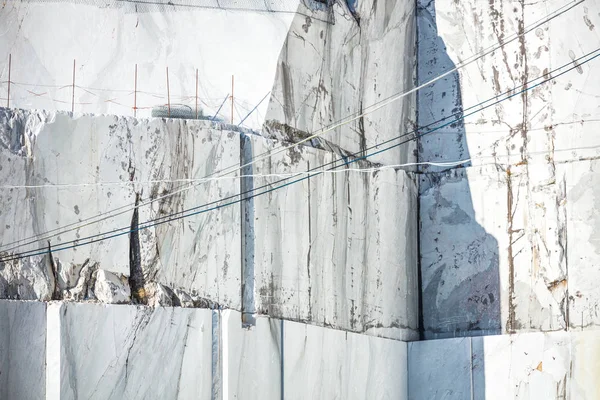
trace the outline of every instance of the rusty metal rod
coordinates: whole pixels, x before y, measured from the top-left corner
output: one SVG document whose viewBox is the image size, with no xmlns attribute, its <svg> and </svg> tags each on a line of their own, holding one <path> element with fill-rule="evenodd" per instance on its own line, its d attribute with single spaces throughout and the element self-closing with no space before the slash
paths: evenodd
<svg viewBox="0 0 600 400">
<path fill-rule="evenodd" d="M 134 117 L 138 116 L 137 115 L 137 64 L 135 64 L 135 68 L 134 87 Z"/>
<path fill-rule="evenodd" d="M 169 78 L 168 67 L 166 67 L 167 88 L 168 96 L 168 115 L 169 119 L 171 115 L 170 100 L 170 95 Z"/>
<path fill-rule="evenodd" d="M 12 56 L 13 55 L 9 54 L 8 73 L 8 84 L 7 103 L 7 108 L 11 107 L 10 106 L 10 94 L 11 76 L 11 66 Z"/>
</svg>

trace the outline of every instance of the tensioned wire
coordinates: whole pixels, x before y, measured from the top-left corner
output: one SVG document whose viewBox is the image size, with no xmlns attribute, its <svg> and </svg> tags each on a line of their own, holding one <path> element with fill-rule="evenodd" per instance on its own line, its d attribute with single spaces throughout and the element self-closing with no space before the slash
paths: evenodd
<svg viewBox="0 0 600 400">
<path fill-rule="evenodd" d="M 192 208 L 155 219 L 147 221 L 140 226 L 134 229 L 126 227 L 103 233 L 97 234 L 65 243 L 51 251 L 60 251 L 83 246 L 131 233 L 144 229 L 218 209 L 260 196 L 324 173 L 326 171 L 319 171 L 317 172 L 276 187 L 272 187 L 262 192 L 250 196 L 202 210 L 197 209 L 243 195 L 242 193 Z M 389 150 L 462 120 L 467 117 L 528 91 L 533 89 L 583 65 L 600 56 L 600 53 L 579 63 L 573 62 L 567 63 L 575 65 L 553 77 L 552 76 L 532 86 L 528 87 L 529 81 L 522 85 L 523 89 L 517 92 L 512 93 L 507 97 L 487 105 L 468 114 L 464 114 L 458 118 L 437 127 L 431 130 L 414 136 L 414 137 L 388 147 L 352 160 L 346 161 L 342 165 L 331 167 L 329 170 L 337 168 L 343 165 L 348 165 L 366 158 Z M 39 248 L 1 259 L 0 262 L 4 262 L 22 258 L 45 254 L 49 250 L 45 248 Z M 582 59 L 600 51 L 599 48 L 575 61 Z M 406 134 L 377 145 L 377 147 L 407 135 Z M 547 77 L 552 73 L 549 73 L 542 76 Z M 79 242 L 92 239 L 84 243 Z M 74 244 L 66 246 L 69 242 Z M 553 71 L 564 68 L 564 66 Z M 254 192 L 255 189 L 247 192 Z M 118 232 L 125 229 L 127 229 L 123 232 Z M 489 100 L 482 103 L 490 102 Z M 318 169 L 323 168 L 321 165 Z M 105 237 L 102 235 L 110 235 Z"/>
<path fill-rule="evenodd" d="M 510 36 L 496 45 L 487 47 L 478 53 L 466 59 L 450 70 L 407 92 L 396 94 L 373 104 L 363 109 L 361 113 L 354 113 L 347 117 L 321 129 L 311 136 L 289 146 L 276 148 L 274 152 L 268 151 L 257 156 L 244 165 L 237 164 L 205 176 L 207 178 L 216 175 L 228 174 L 239 171 L 263 159 L 293 148 L 307 141 L 322 135 L 343 125 L 356 120 L 376 110 L 419 90 L 480 59 L 511 42 L 568 11 L 586 0 L 580 0 L 570 4 L 568 3 L 552 12 L 545 17 L 535 22 L 521 32 Z M 74 223 L 55 228 L 42 234 L 31 236 L 8 243 L 0 247 L 0 251 L 8 251 L 18 247 L 25 246 L 41 240 L 45 240 L 115 217 L 188 190 L 202 183 L 181 186 L 168 193 L 146 201 L 132 207 L 128 205 L 110 210 Z M 9 248 L 5 246 L 14 246 Z"/>
</svg>

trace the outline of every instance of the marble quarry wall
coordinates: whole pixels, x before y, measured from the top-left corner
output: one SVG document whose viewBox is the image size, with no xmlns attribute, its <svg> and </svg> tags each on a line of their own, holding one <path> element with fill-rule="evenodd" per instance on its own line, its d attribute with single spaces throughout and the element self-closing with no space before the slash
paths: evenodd
<svg viewBox="0 0 600 400">
<path fill-rule="evenodd" d="M 546 75 L 551 81 L 422 137 L 419 144 L 419 162 L 464 162 L 456 168 L 425 165 L 420 167 L 419 191 L 420 207 L 419 225 L 424 335 L 428 338 L 522 332 L 544 332 L 593 327 L 599 323 L 596 314 L 600 293 L 594 283 L 596 274 L 594 230 L 597 225 L 593 206 L 596 159 L 599 155 L 597 130 L 600 113 L 598 102 L 599 84 L 594 74 L 599 62 L 594 60 L 585 65 L 576 59 L 599 48 L 600 3 L 595 0 L 569 3 L 559 1 L 525 2 L 420 1 L 417 11 L 418 31 L 418 76 L 421 84 L 457 66 L 474 54 L 509 39 L 520 32 L 528 32 L 516 40 L 420 91 L 418 97 L 419 126 L 425 126 L 458 112 L 469 112 L 480 103 L 510 90 L 519 91 L 526 82 L 531 87 Z M 564 65 L 574 70 L 562 75 L 553 70 Z M 553 12 L 557 16 L 549 22 L 538 24 Z"/>
<path fill-rule="evenodd" d="M 316 321 L 326 326 L 399 339 L 415 339 L 418 327 L 417 310 L 417 242 L 416 185 L 405 171 L 391 168 L 370 172 L 343 172 L 343 170 L 370 166 L 353 163 L 345 166 L 337 155 L 307 147 L 275 155 L 253 165 L 254 188 L 266 186 L 277 188 L 273 183 L 277 178 L 259 176 L 300 172 L 324 165 L 341 167 L 334 172 L 324 173 L 253 199 L 254 220 L 252 224 L 253 237 L 254 303 L 256 312 L 282 318 L 289 318 L 300 321 Z M 248 144 L 254 157 L 271 150 L 278 144 L 256 136 L 249 136 Z"/>
<path fill-rule="evenodd" d="M 264 126 L 264 134 L 271 137 L 293 141 L 304 139 L 311 134 L 342 120 L 352 119 L 349 123 L 328 132 L 318 139 L 323 145 L 333 145 L 353 154 L 368 154 L 367 149 L 402 135 L 405 139 L 411 136 L 416 120 L 416 97 L 414 93 L 377 110 L 373 107 L 392 96 L 414 88 L 416 67 L 416 44 L 415 1 L 387 1 L 363 0 L 333 2 L 329 10 L 312 10 L 301 5 L 292 23 L 277 64 L 277 71 Z M 410 142 L 369 158 L 373 162 L 393 164 L 415 161 L 415 142 Z M 367 111 L 371 111 L 363 117 L 354 118 Z M 399 140 L 390 143 L 397 144 Z"/>
<path fill-rule="evenodd" d="M 599 161 L 600 81 L 594 78 L 600 59 L 585 63 L 579 57 L 600 48 L 600 0 L 523 2 L 496 0 L 338 1 L 244 2 L 250 8 L 240 13 L 241 2 L 204 0 L 138 5 L 133 2 L 78 0 L 19 0 L 0 7 L 0 24 L 6 31 L 0 43 L 0 102 L 7 88 L 7 54 L 13 54 L 11 107 L 0 113 L 0 398 L 111 398 L 302 399 L 306 398 L 489 399 L 499 398 L 588 399 L 597 398 L 599 278 L 597 165 Z M 80 112 L 131 114 L 133 67 L 138 63 L 139 104 L 164 105 L 168 63 L 174 103 L 194 104 L 195 68 L 199 68 L 202 115 L 213 115 L 230 88 L 229 75 L 236 74 L 236 123 L 270 91 L 265 101 L 242 128 L 222 121 L 148 118 L 151 109 L 138 109 L 138 118 L 84 114 Z M 459 66 L 459 70 L 375 111 L 371 107 Z M 334 123 L 370 111 L 299 147 L 280 150 Z M 386 140 L 392 145 L 414 137 L 418 125 L 420 138 L 361 160 Z M 72 58 L 76 59 L 75 115 L 69 114 L 71 72 Z M 516 95 L 470 116 L 484 102 L 507 93 Z M 463 67 L 472 56 L 499 43 L 505 45 Z M 223 52 L 225 42 L 236 44 Z"/>
<path fill-rule="evenodd" d="M 63 302 L 33 302 L 0 300 L 0 338 L 0 365 L 2 398 L 52 399 L 97 398 L 113 399 L 134 398 L 264 399 L 346 398 L 351 399 L 377 398 L 427 400 L 434 399 L 496 398 L 595 399 L 597 391 L 598 357 L 598 331 L 543 332 L 480 337 L 422 341 L 408 343 L 258 316 L 253 327 L 242 327 L 240 312 L 172 307 L 154 307 Z M 161 379 L 147 379 L 158 375 Z"/>
<path fill-rule="evenodd" d="M 417 338 L 417 191 L 414 179 L 398 168 L 357 171 L 358 163 L 346 164 L 334 154 L 307 146 L 281 151 L 282 144 L 226 125 L 204 121 L 151 119 L 81 115 L 73 118 L 64 113 L 0 109 L 0 151 L 2 254 L 0 273 L 0 298 L 31 300 L 99 301 L 105 303 L 128 303 L 133 300 L 148 304 L 233 309 L 249 315 L 258 314 L 398 339 Z M 240 165 L 247 165 L 254 156 L 259 161 L 239 171 Z M 325 173 L 322 165 L 343 167 Z M 249 199 L 239 203 L 240 193 Z M 268 150 L 273 157 L 261 157 Z M 311 168 L 315 177 L 304 173 Z"/>
<path fill-rule="evenodd" d="M 467 399 L 574 399 L 589 400 L 597 398 L 598 389 L 597 376 L 598 372 L 599 332 L 595 331 L 544 332 L 478 337 L 458 338 L 412 342 L 408 344 L 409 373 L 408 378 L 408 398 L 416 400 Z"/>
<path fill-rule="evenodd" d="M 73 100 L 75 112 L 101 114 L 134 115 L 134 99 L 138 105 L 137 116 L 149 117 L 153 108 L 167 105 L 169 100 L 174 109 L 190 106 L 195 116 L 196 100 L 196 68 L 198 72 L 198 104 L 202 115 L 214 116 L 225 98 L 232 93 L 231 75 L 235 75 L 234 92 L 235 101 L 234 120 L 236 124 L 271 91 L 276 71 L 277 60 L 300 0 L 273 1 L 253 0 L 240 1 L 224 0 L 156 0 L 152 1 L 110 0 L 10 0 L 0 6 L 0 24 L 3 28 L 0 43 L 0 105 L 6 106 L 9 54 L 12 54 L 10 106 L 19 108 L 71 111 Z M 265 100 L 243 124 L 258 129 L 263 123 L 268 104 Z M 229 121 L 232 115 L 229 102 L 219 113 L 219 117 Z M 72 88 L 74 58 L 76 62 L 74 99 Z M 137 94 L 134 93 L 136 63 L 137 67 Z M 167 88 L 166 67 L 169 71 L 169 94 Z"/>
<path fill-rule="evenodd" d="M 120 399 L 136 398 L 177 399 L 279 399 L 331 398 L 341 394 L 348 399 L 362 399 L 373 394 L 378 398 L 407 399 L 407 343 L 258 316 L 255 326 L 244 329 L 240 323 L 241 316 L 239 312 L 174 307 L 170 308 L 80 303 L 7 301 L 0 300 L 0 314 L 5 316 L 0 324 L 0 365 L 3 399 L 66 399 L 87 398 Z"/>
</svg>

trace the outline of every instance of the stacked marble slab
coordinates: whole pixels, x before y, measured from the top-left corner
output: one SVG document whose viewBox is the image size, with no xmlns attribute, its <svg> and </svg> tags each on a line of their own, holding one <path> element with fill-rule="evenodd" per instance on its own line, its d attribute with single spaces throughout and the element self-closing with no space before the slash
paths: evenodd
<svg viewBox="0 0 600 400">
<path fill-rule="evenodd" d="M 436 128 L 446 124 L 434 123 L 444 117 L 478 112 L 423 136 L 420 140 L 419 159 L 424 162 L 457 161 L 458 168 L 423 165 L 419 183 L 420 199 L 420 250 L 424 330 L 426 338 L 435 338 L 519 332 L 545 332 L 595 327 L 599 322 L 596 312 L 600 296 L 596 283 L 598 264 L 594 232 L 598 224 L 594 202 L 594 186 L 597 180 L 598 134 L 600 83 L 592 78 L 600 62 L 596 59 L 583 66 L 573 60 L 600 47 L 598 1 L 588 0 L 580 4 L 555 1 L 527 3 L 435 0 L 420 2 L 418 10 L 419 38 L 419 79 L 425 82 L 458 65 L 476 52 L 512 38 L 519 32 L 532 30 L 491 54 L 428 86 L 419 95 L 419 125 Z M 550 76 L 554 78 L 549 82 L 479 112 L 478 104 L 508 91 L 519 92 L 526 81 L 530 87 Z M 559 8 L 561 14 L 547 23 L 535 25 Z M 566 68 L 543 77 L 563 64 Z M 563 35 L 565 25 L 571 27 L 569 35 Z M 559 76 L 568 67 L 573 70 Z"/>
<path fill-rule="evenodd" d="M 135 398 L 156 399 L 275 399 L 330 398 L 335 395 L 350 399 L 361 399 L 374 394 L 378 398 L 407 399 L 407 343 L 291 322 L 259 317 L 254 327 L 242 328 L 240 313 L 233 311 L 214 311 L 203 309 L 172 308 L 54 302 L 50 303 L 1 300 L 0 313 L 5 317 L 0 324 L 0 362 L 2 399 L 65 399 L 88 398 L 117 399 Z"/>
<path fill-rule="evenodd" d="M 408 343 L 409 376 L 408 381 L 408 398 L 416 400 L 457 399 L 572 399 L 589 400 L 597 398 L 598 388 L 597 376 L 600 365 L 598 359 L 600 331 L 572 331 L 568 332 L 526 333 L 509 335 L 457 338 Z"/>
<path fill-rule="evenodd" d="M 81 116 L 73 118 L 64 113 L 33 112 L 2 109 L 0 113 L 2 145 L 2 184 L 8 186 L 1 190 L 3 250 L 13 248 L 4 256 L 31 251 L 39 255 L 3 263 L 2 297 L 33 300 L 67 299 L 84 300 L 91 297 L 89 291 L 101 269 L 101 282 L 111 281 L 121 291 L 128 280 L 119 279 L 130 275 L 130 231 L 137 194 L 145 205 L 139 209 L 139 232 L 141 261 L 147 283 L 155 282 L 179 292 L 182 298 L 201 296 L 232 308 L 239 308 L 240 273 L 227 274 L 228 261 L 239 266 L 240 252 L 239 207 L 227 207 L 174 221 L 163 217 L 200 205 L 238 194 L 239 188 L 235 173 L 220 181 L 198 181 L 212 172 L 239 165 L 239 134 L 203 122 L 189 123 L 185 120 L 135 119 L 112 116 Z M 109 231 L 116 237 L 99 239 L 93 235 Z M 105 294 L 107 302 L 116 302 L 122 297 Z M 109 216 L 97 217 L 113 209 L 119 211 Z M 54 260 L 56 282 L 53 278 L 50 260 Z M 11 243 L 31 237 L 26 242 Z M 174 196 L 162 197 L 172 191 Z M 151 220 L 160 225 L 151 226 Z"/>
<path fill-rule="evenodd" d="M 304 146 L 282 151 L 282 144 L 227 125 L 202 121 L 150 119 L 83 115 L 72 117 L 63 113 L 1 109 L 0 113 L 1 163 L 0 217 L 4 259 L 31 251 L 36 255 L 4 262 L 0 271 L 0 296 L 4 299 L 94 301 L 109 303 L 127 303 L 131 300 L 132 252 L 139 260 L 148 303 L 189 307 L 224 308 L 398 339 L 416 339 L 417 309 L 416 184 L 403 170 L 391 168 L 373 171 L 366 162 L 353 162 L 326 151 Z M 133 209 L 138 197 L 141 205 L 136 223 Z M 93 236 L 108 231 L 111 238 Z M 241 191 L 247 200 L 239 202 Z"/>
<path fill-rule="evenodd" d="M 276 154 L 279 144 L 256 136 L 250 136 L 245 146 L 251 146 L 253 158 L 272 151 L 274 155 L 252 165 L 253 187 L 257 193 L 270 191 L 252 200 L 253 218 L 245 232 L 253 232 L 252 254 L 247 254 L 246 267 L 254 270 L 254 294 L 253 305 L 255 312 L 281 318 L 314 323 L 334 328 L 405 340 L 415 340 L 418 327 L 417 311 L 416 224 L 416 185 L 404 171 L 391 168 L 374 171 L 362 162 L 347 164 L 335 154 L 304 147 Z M 305 174 L 295 175 L 292 180 L 298 182 L 283 188 L 280 175 L 300 173 L 311 169 L 311 176 Z M 360 173 L 357 168 L 368 168 Z"/>
</svg>

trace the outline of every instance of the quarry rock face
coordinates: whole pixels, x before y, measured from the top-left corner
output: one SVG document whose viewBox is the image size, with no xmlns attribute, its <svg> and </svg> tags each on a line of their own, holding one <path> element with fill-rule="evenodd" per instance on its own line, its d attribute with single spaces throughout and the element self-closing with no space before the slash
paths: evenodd
<svg viewBox="0 0 600 400">
<path fill-rule="evenodd" d="M 598 84 L 590 79 L 597 64 L 595 59 L 584 65 L 581 57 L 598 48 L 597 27 L 600 19 L 598 2 L 593 0 L 581 3 L 457 2 L 438 0 L 434 2 L 419 2 L 417 17 L 419 28 L 419 82 L 424 83 L 456 67 L 460 69 L 425 87 L 418 95 L 419 126 L 431 126 L 431 131 L 420 138 L 419 161 L 435 163 L 453 161 L 459 169 L 436 165 L 420 165 L 420 246 L 424 334 L 428 338 L 523 332 L 556 331 L 595 325 L 598 292 L 581 279 L 595 275 L 593 231 L 596 219 L 589 210 L 598 154 L 596 128 L 600 110 L 597 100 Z M 504 42 L 503 47 L 465 66 L 473 53 Z M 556 34 L 566 26 L 574 27 L 569 35 Z M 581 213 L 588 215 L 583 223 Z"/>
<path fill-rule="evenodd" d="M 336 393 L 345 393 L 345 398 L 360 399 L 370 392 L 385 398 L 406 399 L 407 377 L 407 343 L 280 320 L 258 317 L 255 326 L 249 329 L 241 326 L 239 312 L 196 309 L 53 302 L 22 302 L 0 300 L 2 338 L 0 344 L 3 366 L 13 357 L 12 368 L 2 369 L 2 398 L 58 399 L 89 398 L 120 399 L 125 398 L 192 398 L 204 399 L 221 398 L 279 399 L 283 389 L 285 398 L 328 397 Z M 25 385 L 25 371 L 36 380 Z M 325 381 L 324 377 L 336 375 L 336 382 Z M 20 350 L 27 352 L 28 357 L 15 357 Z M 328 348 L 327 357 L 322 357 L 323 348 Z M 394 370 L 396 374 L 384 376 L 388 370 Z M 151 375 L 162 379 L 148 379 Z"/>
<path fill-rule="evenodd" d="M 126 280 L 119 276 L 105 270 L 99 269 L 96 277 L 96 281 L 94 287 L 94 293 L 99 302 L 111 304 L 128 303 L 131 301 L 131 291 L 129 285 L 126 284 Z"/>
<path fill-rule="evenodd" d="M 355 1 L 356 7 L 350 7 L 344 2 L 334 2 L 329 10 L 320 10 L 301 5 L 292 23 L 277 64 L 277 72 L 264 126 L 265 134 L 274 138 L 298 141 L 325 128 L 333 128 L 315 141 L 330 143 L 354 154 L 365 155 L 372 146 L 391 140 L 390 145 L 397 145 L 402 139 L 392 140 L 400 135 L 405 139 L 412 137 L 416 118 L 415 93 L 405 96 L 385 107 L 377 107 L 392 96 L 413 89 L 416 70 L 416 46 L 415 3 L 404 1 Z M 368 158 L 372 161 L 389 164 L 396 164 L 415 161 L 416 141 L 412 141 Z M 344 126 L 336 126 L 339 121 L 349 121 Z M 369 110 L 367 116 L 360 115 Z"/>
<path fill-rule="evenodd" d="M 6 297 L 26 299 L 67 299 L 86 288 L 80 297 L 113 298 L 102 287 L 108 275 L 99 271 L 130 277 L 135 258 L 139 260 L 142 284 L 156 282 L 191 294 L 202 288 L 203 297 L 233 308 L 239 308 L 239 275 L 227 274 L 227 262 L 240 258 L 240 232 L 234 228 L 239 219 L 239 208 L 230 207 L 209 213 L 200 213 L 193 219 L 170 221 L 163 217 L 237 193 L 235 177 L 203 183 L 197 180 L 216 170 L 239 164 L 239 136 L 233 132 L 224 135 L 183 120 L 138 120 L 108 116 L 71 118 L 65 114 L 19 112 L 10 116 L 3 110 L 2 139 L 13 140 L 12 147 L 1 149 L 7 160 L 5 184 L 19 186 L 4 192 L 3 244 L 18 241 L 20 251 L 29 251 L 37 257 L 8 260 L 0 274 L 6 281 Z M 146 205 L 134 211 L 138 195 Z M 159 199 L 163 194 L 178 189 L 177 195 Z M 110 230 L 112 238 L 93 236 Z M 45 240 L 30 240 L 42 232 Z M 103 292 L 99 297 L 93 294 L 95 288 Z M 170 267 L 170 273 L 161 269 L 162 264 Z M 23 167 L 23 173 L 16 172 L 18 164 Z M 138 221 L 132 228 L 134 213 Z M 226 251 L 219 250 L 218 241 Z M 19 131 L 17 138 L 9 137 Z M 20 212 L 11 211 L 18 207 Z M 112 214 L 102 214 L 114 210 Z"/>
<path fill-rule="evenodd" d="M 278 189 L 252 199 L 253 219 L 251 224 L 253 252 L 250 256 L 254 271 L 254 301 L 257 313 L 301 321 L 315 321 L 326 326 L 399 339 L 413 338 L 417 328 L 417 244 L 412 233 L 417 229 L 416 200 L 416 184 L 405 171 L 392 168 L 369 172 L 368 165 L 358 162 L 346 165 L 341 158 L 330 153 L 310 148 L 301 148 L 286 153 L 274 154 L 267 160 L 255 163 L 252 167 L 254 188 Z M 251 135 L 248 145 L 254 157 L 277 148 L 276 143 Z M 297 183 L 279 188 L 277 174 L 294 174 L 311 169 L 314 176 L 302 175 Z M 339 168 L 323 171 L 322 165 Z M 360 173 L 356 168 L 368 168 Z"/>
<path fill-rule="evenodd" d="M 8 95 L 6 54 L 12 53 L 10 108 L 0 108 L 0 398 L 47 399 L 105 398 L 298 399 L 310 398 L 479 399 L 596 399 L 597 387 L 599 275 L 597 187 L 600 80 L 594 78 L 600 59 L 590 59 L 599 47 L 600 0 L 525 2 L 351 0 L 331 2 L 313 0 L 255 2 L 200 0 L 193 2 L 91 2 L 20 0 L 0 8 L 0 96 Z"/>
<path fill-rule="evenodd" d="M 14 143 L 1 149 L 7 160 L 6 184 L 11 185 L 2 213 L 4 253 L 0 276 L 3 280 L 3 298 L 39 300 L 95 300 L 106 303 L 126 303 L 131 301 L 154 305 L 226 308 L 400 339 L 415 338 L 417 327 L 417 250 L 415 237 L 417 189 L 413 178 L 400 169 L 358 171 L 371 165 L 363 161 L 350 163 L 328 152 L 306 146 L 281 152 L 281 143 L 211 122 L 155 119 L 146 120 L 107 116 L 71 116 L 61 113 L 44 113 L 2 110 L 2 135 L 5 143 Z M 238 169 L 266 152 L 279 153 L 247 167 L 242 180 Z M 339 168 L 328 170 L 305 172 L 327 163 Z M 24 175 L 15 172 L 19 164 L 27 172 L 26 185 L 19 181 Z M 255 188 L 243 202 L 238 201 L 247 188 Z"/>
</svg>

